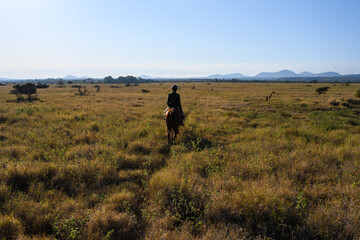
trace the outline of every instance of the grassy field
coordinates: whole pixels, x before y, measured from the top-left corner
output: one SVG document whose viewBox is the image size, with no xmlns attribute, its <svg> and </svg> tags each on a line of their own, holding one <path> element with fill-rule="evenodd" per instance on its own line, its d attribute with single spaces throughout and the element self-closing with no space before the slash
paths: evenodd
<svg viewBox="0 0 360 240">
<path fill-rule="evenodd" d="M 103 84 L 99 93 L 92 85 L 87 85 L 91 95 L 75 96 L 77 90 L 69 85 L 60 89 L 53 85 L 47 89 L 38 89 L 39 101 L 16 103 L 14 95 L 7 94 L 13 86 L 0 86 L 0 239 L 253 239 L 352 239 L 360 237 L 360 103 L 354 96 L 360 84 L 340 85 L 327 84 L 225 83 L 178 83 L 184 111 L 187 117 L 185 127 L 181 128 L 176 145 L 166 146 L 166 128 L 162 116 L 171 84 L 158 83 L 115 88 Z M 314 89 L 326 86 L 331 87 L 326 94 L 317 94 Z M 264 98 L 273 91 L 277 91 L 268 102 Z M 142 88 L 151 91 L 144 94 Z"/>
</svg>

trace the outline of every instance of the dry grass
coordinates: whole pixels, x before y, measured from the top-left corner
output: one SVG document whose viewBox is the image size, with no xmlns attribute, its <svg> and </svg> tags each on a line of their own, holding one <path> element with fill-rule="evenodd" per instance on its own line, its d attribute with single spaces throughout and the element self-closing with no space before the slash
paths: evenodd
<svg viewBox="0 0 360 240">
<path fill-rule="evenodd" d="M 326 85 L 255 83 L 179 83 L 183 107 L 187 118 L 175 145 L 166 147 L 166 130 L 162 116 L 171 83 L 159 84 L 144 84 L 132 87 L 101 85 L 101 92 L 88 85 L 89 96 L 74 96 L 77 90 L 72 87 L 39 89 L 39 101 L 28 103 L 5 102 L 15 97 L 8 94 L 11 86 L 0 86 L 0 238 L 11 239 L 268 239 L 355 239 L 360 237 L 360 119 L 360 103 L 353 97 L 359 85 L 342 86 L 338 84 L 322 95 L 316 94 L 315 89 Z M 277 91 L 268 102 L 264 99 L 271 91 Z"/>
</svg>

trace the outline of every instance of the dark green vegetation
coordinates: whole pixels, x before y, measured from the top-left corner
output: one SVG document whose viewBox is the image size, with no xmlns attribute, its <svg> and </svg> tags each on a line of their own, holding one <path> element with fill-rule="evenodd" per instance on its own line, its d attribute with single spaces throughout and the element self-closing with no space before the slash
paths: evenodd
<svg viewBox="0 0 360 240">
<path fill-rule="evenodd" d="M 317 88 L 316 91 L 318 94 L 322 94 L 327 92 L 330 87 L 319 87 L 321 88 Z"/>
<path fill-rule="evenodd" d="M 14 85 L 12 91 L 11 89 L 10 94 L 15 94 L 17 97 L 17 101 L 22 101 L 24 100 L 22 96 L 23 95 L 27 95 L 27 99 L 28 101 L 32 101 L 33 99 L 32 95 L 36 94 L 37 92 L 37 88 L 35 84 L 31 83 L 27 83 L 23 84 L 18 84 Z"/>
<path fill-rule="evenodd" d="M 179 83 L 179 92 L 187 119 L 176 144 L 170 147 L 166 146 L 166 129 L 162 117 L 171 84 L 144 84 L 128 87 L 121 85 L 101 85 L 101 93 L 88 85 L 89 96 L 75 96 L 78 90 L 67 85 L 61 88 L 54 86 L 38 90 L 39 102 L 5 102 L 15 97 L 8 94 L 13 86 L 2 86 L 0 92 L 0 238 L 21 239 L 204 239 L 352 239 L 360 237 L 360 105 L 358 99 L 352 99 L 359 85 L 343 86 L 339 85 L 331 87 L 326 94 L 319 95 L 314 90 L 323 85 L 244 83 Z M 264 98 L 274 91 L 270 102 Z"/>
<path fill-rule="evenodd" d="M 360 89 L 358 89 L 355 94 L 356 97 L 360 98 Z"/>
</svg>

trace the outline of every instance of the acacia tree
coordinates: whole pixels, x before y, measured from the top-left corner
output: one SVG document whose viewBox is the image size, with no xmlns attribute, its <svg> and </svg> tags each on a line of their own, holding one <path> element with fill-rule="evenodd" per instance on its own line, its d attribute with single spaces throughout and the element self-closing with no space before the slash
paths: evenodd
<svg viewBox="0 0 360 240">
<path fill-rule="evenodd" d="M 31 101 L 32 99 L 32 95 L 37 93 L 36 85 L 32 83 L 27 83 L 25 84 L 17 84 L 12 87 L 14 88 L 10 93 L 10 94 L 14 94 L 18 96 L 20 96 L 22 94 L 27 95 L 28 99 L 26 100 Z"/>
</svg>

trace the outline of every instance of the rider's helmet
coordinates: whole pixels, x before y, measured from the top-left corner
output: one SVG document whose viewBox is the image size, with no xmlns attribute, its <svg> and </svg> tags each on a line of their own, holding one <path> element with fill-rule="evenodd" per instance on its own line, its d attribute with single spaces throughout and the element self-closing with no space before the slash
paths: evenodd
<svg viewBox="0 0 360 240">
<path fill-rule="evenodd" d="M 178 87 L 175 85 L 173 85 L 171 89 L 174 91 L 176 91 Z"/>
</svg>

